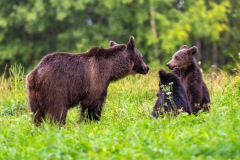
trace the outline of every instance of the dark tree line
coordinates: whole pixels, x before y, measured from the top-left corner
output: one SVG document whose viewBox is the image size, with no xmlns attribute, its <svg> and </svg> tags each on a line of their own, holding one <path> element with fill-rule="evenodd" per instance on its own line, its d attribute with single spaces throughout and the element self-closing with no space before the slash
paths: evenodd
<svg viewBox="0 0 240 160">
<path fill-rule="evenodd" d="M 109 40 L 114 40 L 119 43 L 126 43 L 130 35 L 135 36 L 136 44 L 144 56 L 144 59 L 150 63 L 163 65 L 169 60 L 171 56 L 181 45 L 186 44 L 190 46 L 195 45 L 199 48 L 198 60 L 202 62 L 204 68 L 208 68 L 214 64 L 221 68 L 231 69 L 236 66 L 240 56 L 240 0 L 197 0 L 117 0 L 70 0 L 14 0 L 10 1 L 0 1 L 0 60 L 1 72 L 3 72 L 6 64 L 10 65 L 15 63 L 20 64 L 27 68 L 33 67 L 47 53 L 58 51 L 64 51 L 80 53 L 87 50 L 93 46 L 97 46 L 108 47 Z"/>
</svg>

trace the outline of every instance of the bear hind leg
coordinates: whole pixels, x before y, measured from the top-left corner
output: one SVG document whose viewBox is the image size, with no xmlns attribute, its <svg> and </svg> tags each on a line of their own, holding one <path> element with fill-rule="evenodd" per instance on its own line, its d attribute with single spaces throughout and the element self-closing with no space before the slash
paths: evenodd
<svg viewBox="0 0 240 160">
<path fill-rule="evenodd" d="M 33 114 L 34 118 L 33 117 L 34 121 L 34 122 L 36 126 L 39 126 L 42 122 L 45 117 L 45 115 L 43 111 L 39 109 L 34 110 L 32 109 L 31 109 L 34 115 Z"/>
<path fill-rule="evenodd" d="M 66 106 L 62 105 L 54 105 L 50 108 L 52 109 L 50 109 L 46 112 L 50 119 L 50 123 L 58 123 L 60 125 L 64 125 L 66 122 L 67 110 L 68 110 Z"/>
<path fill-rule="evenodd" d="M 41 124 L 42 121 L 45 117 L 44 111 L 42 110 L 40 104 L 39 105 L 39 100 L 38 98 L 40 97 L 36 96 L 36 94 L 37 92 L 33 90 L 33 92 L 32 90 L 30 95 L 29 93 L 28 102 L 29 100 L 30 109 L 33 114 L 32 119 L 33 117 L 34 122 L 37 126 Z"/>
</svg>

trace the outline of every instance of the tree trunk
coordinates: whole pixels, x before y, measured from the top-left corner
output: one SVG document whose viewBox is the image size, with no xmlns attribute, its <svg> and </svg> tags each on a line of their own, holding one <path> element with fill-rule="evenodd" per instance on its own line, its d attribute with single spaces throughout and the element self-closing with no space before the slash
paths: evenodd
<svg viewBox="0 0 240 160">
<path fill-rule="evenodd" d="M 216 66 L 217 68 L 218 66 L 218 55 L 217 46 L 215 42 L 212 47 L 212 64 Z"/>
<path fill-rule="evenodd" d="M 158 38 L 156 26 L 155 17 L 155 9 L 152 3 L 149 8 L 150 12 L 150 19 L 151 31 L 153 35 L 154 39 L 154 45 L 153 43 L 154 47 L 154 59 L 158 58 L 158 51 L 159 53 L 158 48 L 158 43 L 156 43 L 156 42 Z"/>
<path fill-rule="evenodd" d="M 203 58 L 202 60 L 202 49 L 201 40 L 197 40 L 196 45 L 198 49 L 198 52 L 196 57 L 198 61 L 202 62 Z"/>
</svg>

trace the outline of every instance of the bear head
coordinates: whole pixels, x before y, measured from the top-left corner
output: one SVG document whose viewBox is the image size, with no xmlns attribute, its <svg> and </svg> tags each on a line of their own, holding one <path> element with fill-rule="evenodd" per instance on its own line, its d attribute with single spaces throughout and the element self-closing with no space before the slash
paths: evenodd
<svg viewBox="0 0 240 160">
<path fill-rule="evenodd" d="M 132 64 L 133 70 L 135 72 L 141 74 L 147 74 L 149 70 L 149 68 L 143 61 L 142 56 L 138 49 L 135 46 L 135 40 L 133 36 L 132 35 L 129 39 L 129 41 L 126 45 L 126 47 L 124 51 L 128 56 Z M 117 42 L 112 41 L 109 42 L 109 47 L 113 47 L 117 45 L 122 45 L 120 44 L 115 43 Z"/>
<path fill-rule="evenodd" d="M 168 73 L 164 70 L 162 69 L 157 73 L 159 73 L 160 83 L 159 85 L 161 86 L 162 85 L 169 85 L 172 81 L 172 83 L 176 81 L 175 80 L 177 77 L 178 76 L 172 73 Z"/>
<path fill-rule="evenodd" d="M 181 70 L 183 70 L 187 68 L 187 67 L 192 65 L 194 63 L 195 59 L 194 54 L 197 53 L 198 49 L 196 46 L 192 46 L 194 47 L 189 48 L 185 45 L 183 45 L 172 57 L 172 59 L 167 63 L 167 67 L 172 70 L 177 67 Z"/>
</svg>

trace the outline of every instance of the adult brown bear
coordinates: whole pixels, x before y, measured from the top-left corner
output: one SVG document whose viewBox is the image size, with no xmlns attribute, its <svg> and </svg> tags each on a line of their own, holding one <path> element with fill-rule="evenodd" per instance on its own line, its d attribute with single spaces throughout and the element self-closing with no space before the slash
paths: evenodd
<svg viewBox="0 0 240 160">
<path fill-rule="evenodd" d="M 46 55 L 32 72 L 28 74 L 27 79 L 28 99 L 31 111 L 35 116 L 33 121 L 37 124 L 41 123 L 46 116 L 49 116 L 51 122 L 57 122 L 64 125 L 68 109 L 76 105 L 80 102 L 81 106 L 81 115 L 85 115 L 85 110 L 88 118 L 92 120 L 99 120 L 102 112 L 103 105 L 107 95 L 107 89 L 110 82 L 115 81 L 128 75 L 136 73 L 147 74 L 149 69 L 147 65 L 143 62 L 141 54 L 135 46 L 135 42 L 134 37 L 131 36 L 127 44 L 118 44 L 113 41 L 109 41 L 110 48 L 106 48 L 94 47 L 87 51 L 81 54 L 63 53 L 54 53 Z"/>
</svg>

